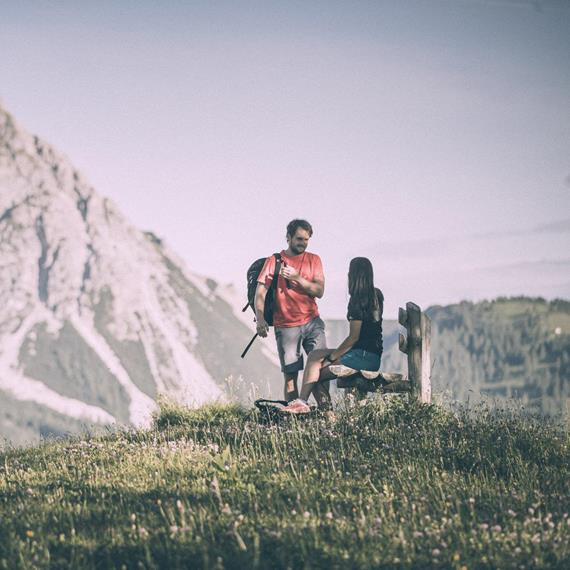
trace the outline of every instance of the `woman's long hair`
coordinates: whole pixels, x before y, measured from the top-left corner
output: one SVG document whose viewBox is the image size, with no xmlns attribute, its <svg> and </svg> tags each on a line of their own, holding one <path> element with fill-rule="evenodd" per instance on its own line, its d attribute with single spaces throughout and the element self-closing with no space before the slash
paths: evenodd
<svg viewBox="0 0 570 570">
<path fill-rule="evenodd" d="M 362 315 L 362 320 L 377 320 L 381 319 L 379 303 L 374 284 L 373 268 L 369 259 L 364 257 L 357 257 L 352 259 L 349 266 L 348 281 L 348 290 L 350 297 L 348 308 L 348 313 Z"/>
</svg>

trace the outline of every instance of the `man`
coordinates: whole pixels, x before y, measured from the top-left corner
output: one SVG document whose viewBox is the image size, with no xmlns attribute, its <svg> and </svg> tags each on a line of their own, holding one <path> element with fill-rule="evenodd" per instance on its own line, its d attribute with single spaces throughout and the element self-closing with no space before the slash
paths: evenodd
<svg viewBox="0 0 570 570">
<path fill-rule="evenodd" d="M 288 224 L 286 234 L 288 249 L 281 252 L 282 264 L 276 291 L 274 313 L 274 327 L 280 361 L 285 383 L 284 394 L 286 400 L 291 401 L 298 398 L 297 377 L 304 366 L 301 348 L 308 354 L 313 350 L 326 347 L 325 326 L 319 315 L 316 298 L 322 298 L 324 291 L 324 276 L 320 256 L 305 251 L 313 232 L 311 225 L 305 220 L 295 219 Z M 257 333 L 262 337 L 267 337 L 269 327 L 264 318 L 264 307 L 266 294 L 274 276 L 276 263 L 275 256 L 270 256 L 259 274 L 255 300 L 255 309 L 257 321 Z M 328 407 L 330 403 L 328 383 L 317 384 L 317 390 L 312 392 L 320 407 Z"/>
</svg>

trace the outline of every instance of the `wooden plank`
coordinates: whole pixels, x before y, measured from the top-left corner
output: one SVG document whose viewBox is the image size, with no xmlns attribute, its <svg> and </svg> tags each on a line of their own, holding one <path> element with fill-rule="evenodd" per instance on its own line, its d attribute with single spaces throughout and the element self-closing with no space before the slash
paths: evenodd
<svg viewBox="0 0 570 570">
<path fill-rule="evenodd" d="M 381 376 L 384 380 L 385 381 L 389 383 L 392 382 L 401 381 L 405 381 L 404 378 L 403 374 L 399 373 L 387 372 L 383 372 L 382 371 Z"/>
<path fill-rule="evenodd" d="M 431 319 L 426 314 L 422 313 L 421 316 L 421 358 L 422 364 L 420 393 L 421 401 L 425 403 L 431 403 L 431 356 L 430 352 L 431 336 Z"/>
<path fill-rule="evenodd" d="M 400 307 L 398 311 L 398 321 L 401 326 L 405 327 L 407 323 L 407 314 L 406 310 Z"/>
<path fill-rule="evenodd" d="M 407 381 L 401 373 L 389 372 L 381 372 L 377 378 L 371 380 L 364 377 L 361 374 L 355 373 L 349 376 L 339 377 L 337 380 L 337 387 L 340 388 L 350 387 L 361 381 L 363 386 L 375 384 L 386 384 L 394 382 Z"/>
<path fill-rule="evenodd" d="M 411 386 L 413 396 L 417 398 L 421 398 L 422 362 L 421 335 L 421 310 L 419 306 L 411 302 L 406 303 L 407 321 L 406 325 L 407 331 L 408 376 Z"/>
<path fill-rule="evenodd" d="M 383 373 L 378 379 L 370 380 L 356 374 L 349 377 L 342 377 L 337 380 L 337 388 L 356 389 L 361 392 L 365 393 L 369 392 L 392 393 L 398 393 L 409 392 L 411 388 L 409 382 L 403 379 L 403 375 L 398 373 Z"/>
<path fill-rule="evenodd" d="M 399 333 L 399 350 L 404 353 L 407 354 L 408 350 L 408 346 L 406 337 L 403 334 Z"/>
</svg>

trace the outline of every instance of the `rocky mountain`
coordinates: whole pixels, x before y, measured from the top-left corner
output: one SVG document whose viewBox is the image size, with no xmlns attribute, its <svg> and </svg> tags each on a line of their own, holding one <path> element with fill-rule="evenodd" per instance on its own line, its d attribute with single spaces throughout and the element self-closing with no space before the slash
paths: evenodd
<svg viewBox="0 0 570 570">
<path fill-rule="evenodd" d="M 21 129 L 9 113 L 0 106 L 0 435 L 15 443 L 37 439 L 40 435 L 64 433 L 86 426 L 104 426 L 116 423 L 148 424 L 159 393 L 192 405 L 226 397 L 229 390 L 243 396 L 252 383 L 266 390 L 266 384 L 280 380 L 271 343 L 257 343 L 244 361 L 238 357 L 253 333 L 252 316 L 240 313 L 242 299 L 236 299 L 232 289 L 190 271 L 185 265 L 158 237 L 132 227 L 110 200 L 99 195 L 65 157 L 47 143 Z M 236 380 L 228 389 L 227 378 Z"/>
<path fill-rule="evenodd" d="M 432 385 L 435 393 L 447 393 L 452 399 L 475 402 L 483 396 L 494 398 L 518 400 L 528 407 L 547 414 L 570 413 L 570 301 L 551 300 L 524 298 L 504 298 L 478 303 L 464 302 L 456 305 L 430 307 L 425 311 L 432 318 Z M 403 331 L 396 321 L 386 320 L 384 324 L 384 354 L 382 362 L 382 370 L 407 373 L 406 356 L 398 350 L 398 333 Z M 338 344 L 348 333 L 347 321 L 327 321 L 328 339 L 333 344 Z"/>
</svg>

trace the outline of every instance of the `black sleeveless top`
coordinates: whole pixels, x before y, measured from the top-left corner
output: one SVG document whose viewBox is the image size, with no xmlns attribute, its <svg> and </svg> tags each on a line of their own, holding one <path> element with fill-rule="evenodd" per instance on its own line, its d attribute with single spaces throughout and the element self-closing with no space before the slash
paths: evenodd
<svg viewBox="0 0 570 570">
<path fill-rule="evenodd" d="M 383 350 L 382 329 L 382 322 L 384 297 L 382 292 L 376 288 L 376 292 L 379 310 L 369 315 L 365 315 L 357 308 L 350 310 L 347 315 L 348 320 L 361 320 L 362 324 L 358 341 L 353 345 L 352 349 L 362 349 L 377 354 L 382 355 Z"/>
</svg>

